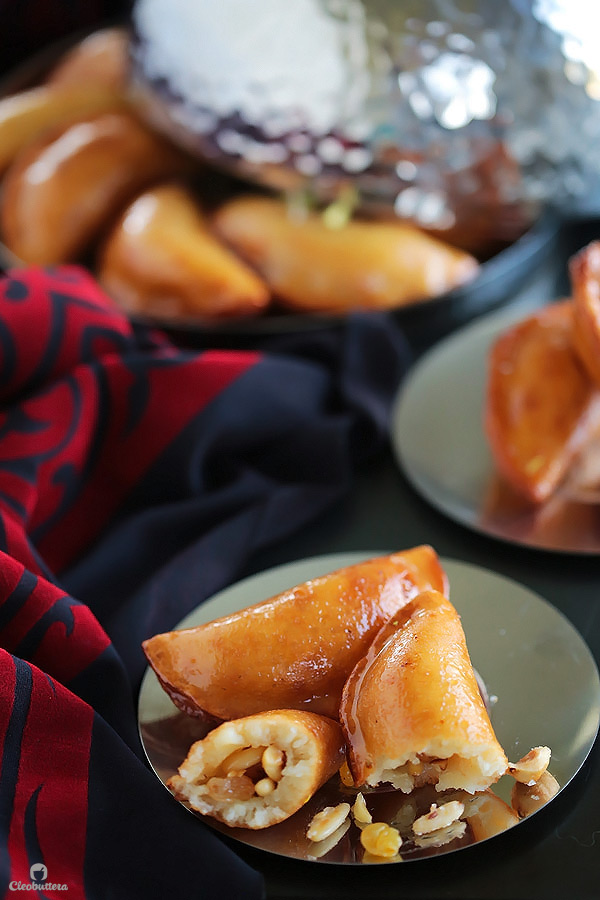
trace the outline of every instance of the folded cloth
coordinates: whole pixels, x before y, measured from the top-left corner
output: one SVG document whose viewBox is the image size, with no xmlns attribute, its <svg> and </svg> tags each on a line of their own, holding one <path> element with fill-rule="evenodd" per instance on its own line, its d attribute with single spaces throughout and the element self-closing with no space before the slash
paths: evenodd
<svg viewBox="0 0 600 900">
<path fill-rule="evenodd" d="M 288 339 L 285 349 L 184 351 L 159 332 L 131 325 L 83 269 L 71 267 L 16 270 L 0 283 L 0 732 L 2 763 L 0 771 L 0 890 L 38 882 L 45 896 L 55 896 L 51 885 L 66 885 L 71 898 L 260 897 L 263 880 L 208 829 L 194 826 L 146 766 L 136 730 L 135 696 L 145 666 L 141 640 L 170 628 L 206 598 L 236 579 L 253 555 L 306 525 L 343 496 L 359 466 L 379 452 L 386 441 L 390 402 L 408 362 L 406 345 L 386 316 L 351 316 L 340 329 L 311 341 Z"/>
</svg>

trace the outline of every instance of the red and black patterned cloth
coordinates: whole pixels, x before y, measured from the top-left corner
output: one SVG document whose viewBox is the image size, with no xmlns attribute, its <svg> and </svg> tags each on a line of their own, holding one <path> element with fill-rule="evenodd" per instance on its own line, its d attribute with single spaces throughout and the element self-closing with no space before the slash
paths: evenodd
<svg viewBox="0 0 600 900">
<path fill-rule="evenodd" d="M 47 866 L 46 884 L 68 885 L 68 893 L 40 887 L 36 896 L 79 898 L 260 898 L 263 880 L 171 798 L 145 764 L 136 730 L 135 697 L 144 668 L 141 640 L 170 628 L 208 596 L 237 578 L 253 555 L 307 525 L 346 493 L 359 466 L 379 451 L 385 440 L 390 401 L 406 364 L 404 343 L 385 318 L 352 316 L 340 330 L 266 351 L 190 351 L 175 347 L 159 332 L 132 326 L 81 268 L 16 270 L 0 283 L 0 891 L 12 897 L 11 882 L 31 883 L 31 866 Z"/>
</svg>

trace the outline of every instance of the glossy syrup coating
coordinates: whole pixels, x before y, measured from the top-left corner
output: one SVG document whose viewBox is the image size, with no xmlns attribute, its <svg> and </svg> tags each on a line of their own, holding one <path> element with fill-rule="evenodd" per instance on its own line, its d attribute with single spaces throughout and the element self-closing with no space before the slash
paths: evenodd
<svg viewBox="0 0 600 900">
<path fill-rule="evenodd" d="M 460 618 L 449 600 L 437 591 L 424 591 L 409 602 L 380 630 L 367 653 L 358 663 L 345 685 L 340 710 L 340 719 L 346 735 L 349 763 L 356 785 L 374 785 L 388 781 L 408 793 L 417 785 L 421 777 L 443 789 L 453 787 L 471 791 L 484 789 L 497 780 L 507 767 L 506 757 L 496 738 L 472 667 Z"/>
<path fill-rule="evenodd" d="M 12 253 L 24 262 L 43 265 L 56 264 L 74 259 L 84 252 L 139 190 L 158 179 L 184 173 L 189 163 L 183 155 L 144 127 L 129 112 L 106 112 L 46 131 L 24 149 L 10 167 L 4 179 L 1 222 L 4 241 Z"/>
<path fill-rule="evenodd" d="M 593 241 L 572 257 L 569 262 L 569 271 L 572 285 L 573 305 L 573 335 L 575 348 L 588 373 L 596 386 L 600 386 L 600 241 Z"/>
<path fill-rule="evenodd" d="M 270 290 L 259 276 L 213 235 L 201 208 L 193 193 L 182 184 L 171 182 L 163 182 L 152 186 L 134 199 L 110 231 L 99 256 L 99 280 L 110 295 L 116 299 L 121 307 L 130 313 L 162 316 L 166 318 L 175 316 L 207 318 L 259 314 L 270 304 Z"/>
<path fill-rule="evenodd" d="M 189 713 L 204 711 L 224 720 L 265 710 L 283 708 L 308 709 L 337 719 L 344 682 L 380 627 L 414 595 L 430 587 L 447 591 L 447 579 L 435 550 L 425 545 L 407 551 L 366 561 L 308 581 L 261 603 L 195 628 L 157 635 L 143 643 L 144 651 L 161 684 L 176 704 Z"/>
<path fill-rule="evenodd" d="M 484 426 L 496 465 L 506 481 L 524 497 L 534 503 L 542 502 L 552 495 L 564 478 L 576 454 L 592 434 L 600 416 L 600 396 L 575 349 L 572 302 L 565 301 L 548 306 L 511 327 L 496 340 L 490 351 L 484 417 Z"/>
</svg>

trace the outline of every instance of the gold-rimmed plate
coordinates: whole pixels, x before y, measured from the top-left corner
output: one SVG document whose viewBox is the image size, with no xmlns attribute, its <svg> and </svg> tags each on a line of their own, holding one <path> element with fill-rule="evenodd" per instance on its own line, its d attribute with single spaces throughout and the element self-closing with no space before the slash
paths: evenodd
<svg viewBox="0 0 600 900">
<path fill-rule="evenodd" d="M 533 308 L 520 306 L 491 314 L 448 337 L 427 353 L 412 370 L 399 391 L 392 413 L 391 430 L 392 444 L 398 464 L 415 490 L 432 505 L 451 519 L 478 532 L 511 543 L 548 551 L 592 555 L 600 554 L 600 447 L 595 444 L 549 500 L 539 505 L 532 504 L 517 495 L 499 476 L 484 431 L 484 407 L 488 352 L 495 339 L 513 323 L 531 313 Z"/>
<path fill-rule="evenodd" d="M 594 659 L 580 634 L 557 609 L 521 585 L 480 568 L 453 560 L 442 560 L 450 582 L 450 597 L 460 614 L 473 664 L 483 679 L 491 701 L 491 719 L 498 738 L 511 761 L 521 758 L 532 746 L 547 745 L 552 749 L 551 771 L 563 791 L 576 774 L 592 748 L 600 721 L 600 680 Z M 197 816 L 207 825 L 244 844 L 285 857 L 346 865 L 365 864 L 358 828 L 352 824 L 334 845 L 317 847 L 306 838 L 307 824 L 317 810 L 349 798 L 336 775 L 295 815 L 279 825 L 257 831 L 229 828 L 208 817 Z M 151 670 L 147 670 L 142 683 L 138 712 L 139 732 L 149 763 L 164 785 L 186 756 L 192 742 L 204 736 L 206 726 L 176 709 Z M 332 554 L 291 563 L 254 575 L 224 590 L 192 612 L 176 627 L 189 628 L 231 613 L 276 594 L 301 582 L 381 554 L 376 551 L 369 553 Z M 428 810 L 431 803 L 450 799 L 428 787 L 407 797 L 396 791 L 370 794 L 367 802 L 376 815 L 400 822 Z M 461 850 L 476 842 L 468 828 L 464 835 L 437 846 L 434 841 L 423 846 L 406 841 L 401 851 L 402 863 Z M 505 775 L 493 790 L 500 799 L 509 804 L 513 780 Z M 190 828 L 200 824 L 190 820 Z"/>
</svg>

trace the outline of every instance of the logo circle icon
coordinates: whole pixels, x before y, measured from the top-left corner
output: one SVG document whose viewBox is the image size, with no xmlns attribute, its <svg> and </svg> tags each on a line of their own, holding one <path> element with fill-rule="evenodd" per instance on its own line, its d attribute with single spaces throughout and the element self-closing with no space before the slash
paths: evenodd
<svg viewBox="0 0 600 900">
<path fill-rule="evenodd" d="M 42 883 L 46 881 L 48 876 L 48 871 L 46 866 L 42 863 L 35 863 L 30 868 L 30 878 L 33 883 Z"/>
</svg>

